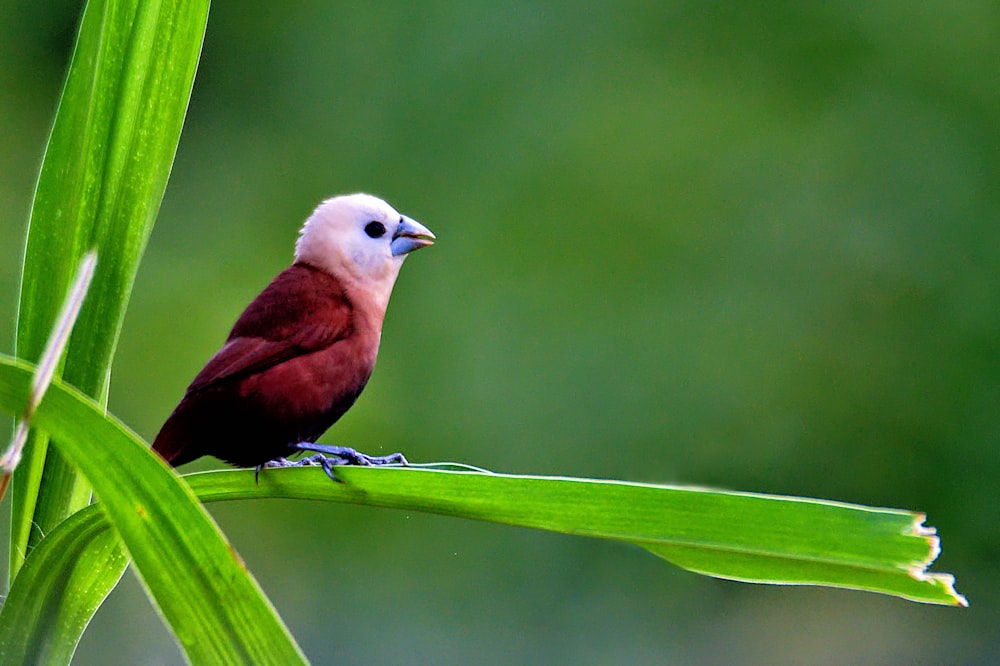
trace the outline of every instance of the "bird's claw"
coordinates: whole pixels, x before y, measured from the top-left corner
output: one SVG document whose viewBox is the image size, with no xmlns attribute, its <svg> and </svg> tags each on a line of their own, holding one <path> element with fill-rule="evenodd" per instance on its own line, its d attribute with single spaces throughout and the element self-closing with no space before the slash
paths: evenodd
<svg viewBox="0 0 1000 666">
<path fill-rule="evenodd" d="M 265 467 L 290 467 L 319 465 L 332 480 L 341 483 L 342 481 L 336 477 L 333 468 L 338 465 L 368 466 L 397 465 L 407 466 L 408 462 L 404 455 L 398 452 L 384 456 L 373 456 L 362 453 L 353 448 L 330 445 L 325 445 L 304 442 L 294 445 L 298 450 L 319 452 L 296 461 L 290 461 L 282 457 L 257 466 L 255 473 L 255 481 L 257 480 L 260 470 Z"/>
<path fill-rule="evenodd" d="M 254 473 L 255 485 L 259 485 L 259 474 L 263 468 L 278 468 L 283 467 L 296 466 L 297 463 L 290 461 L 283 457 L 279 457 L 279 458 L 259 464 L 254 468 Z"/>
<path fill-rule="evenodd" d="M 257 482 L 261 469 L 266 468 L 279 468 L 309 466 L 322 466 L 327 475 L 334 481 L 341 482 L 334 474 L 332 468 L 338 464 L 352 464 L 349 460 L 338 457 L 327 457 L 326 455 L 318 453 L 295 461 L 291 461 L 283 457 L 272 460 L 259 465 L 255 469 L 255 483 Z"/>
<path fill-rule="evenodd" d="M 384 456 L 372 456 L 358 451 L 349 447 L 330 447 L 336 449 L 336 451 L 326 451 L 335 459 L 342 461 L 338 464 L 361 466 L 400 465 L 407 466 L 408 462 L 403 454 L 398 452 Z M 317 455 L 322 458 L 322 453 Z M 318 456 L 311 456 L 312 459 Z"/>
</svg>

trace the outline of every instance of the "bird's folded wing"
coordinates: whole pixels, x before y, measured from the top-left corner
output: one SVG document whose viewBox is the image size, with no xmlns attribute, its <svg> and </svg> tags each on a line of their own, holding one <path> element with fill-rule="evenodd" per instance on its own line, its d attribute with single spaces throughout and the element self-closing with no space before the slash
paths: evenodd
<svg viewBox="0 0 1000 666">
<path fill-rule="evenodd" d="M 208 362 L 187 389 L 189 395 L 218 384 L 260 372 L 294 357 L 324 349 L 350 335 L 352 328 L 352 308 L 336 280 L 327 274 L 307 266 L 296 264 L 282 272 L 254 301 L 235 324 L 227 342 Z"/>
</svg>

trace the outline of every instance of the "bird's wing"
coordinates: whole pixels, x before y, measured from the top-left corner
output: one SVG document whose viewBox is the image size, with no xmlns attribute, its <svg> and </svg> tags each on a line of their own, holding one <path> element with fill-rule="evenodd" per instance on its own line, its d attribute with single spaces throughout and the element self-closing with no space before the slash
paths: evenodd
<svg viewBox="0 0 1000 666">
<path fill-rule="evenodd" d="M 326 273 L 302 264 L 295 264 L 278 275 L 246 309 L 234 326 L 226 343 L 207 363 L 188 388 L 188 395 L 225 382 L 259 372 L 302 354 L 321 350 L 350 335 L 352 328 L 352 307 L 337 280 Z"/>
</svg>

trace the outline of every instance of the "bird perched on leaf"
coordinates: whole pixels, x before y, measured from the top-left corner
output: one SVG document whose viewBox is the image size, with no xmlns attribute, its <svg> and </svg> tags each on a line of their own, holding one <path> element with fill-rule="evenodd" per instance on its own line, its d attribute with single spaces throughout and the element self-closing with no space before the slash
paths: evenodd
<svg viewBox="0 0 1000 666">
<path fill-rule="evenodd" d="M 425 226 L 401 214 L 379 198 L 365 194 L 355 194 L 326 199 L 305 222 L 296 244 L 294 263 L 283 271 L 251 302 L 234 325 L 224 346 L 206 363 L 156 437 L 152 448 L 174 467 L 208 454 L 238 466 L 259 468 L 269 462 L 279 466 L 317 462 L 332 476 L 332 464 L 382 464 L 407 462 L 401 454 L 379 457 L 369 456 L 349 448 L 316 444 L 316 440 L 352 406 L 368 381 L 376 360 L 385 312 L 398 273 L 408 253 L 432 244 L 435 237 Z M 290 463 L 284 459 L 302 450 L 319 453 L 303 462 Z"/>
</svg>

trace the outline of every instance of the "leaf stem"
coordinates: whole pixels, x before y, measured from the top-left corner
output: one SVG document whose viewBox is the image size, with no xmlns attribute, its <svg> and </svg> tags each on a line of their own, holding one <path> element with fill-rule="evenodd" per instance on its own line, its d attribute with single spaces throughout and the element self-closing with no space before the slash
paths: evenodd
<svg viewBox="0 0 1000 666">
<path fill-rule="evenodd" d="M 51 383 L 93 278 L 97 261 L 96 251 L 92 250 L 85 254 L 80 263 L 73 282 L 59 313 L 35 372 L 28 400 L 21 417 L 18 422 L 11 442 L 4 454 L 0 459 L 0 468 L 4 472 L 0 481 L 0 500 L 4 496 L 12 474 L 21 460 L 24 446 L 30 429 L 30 421 Z"/>
</svg>

